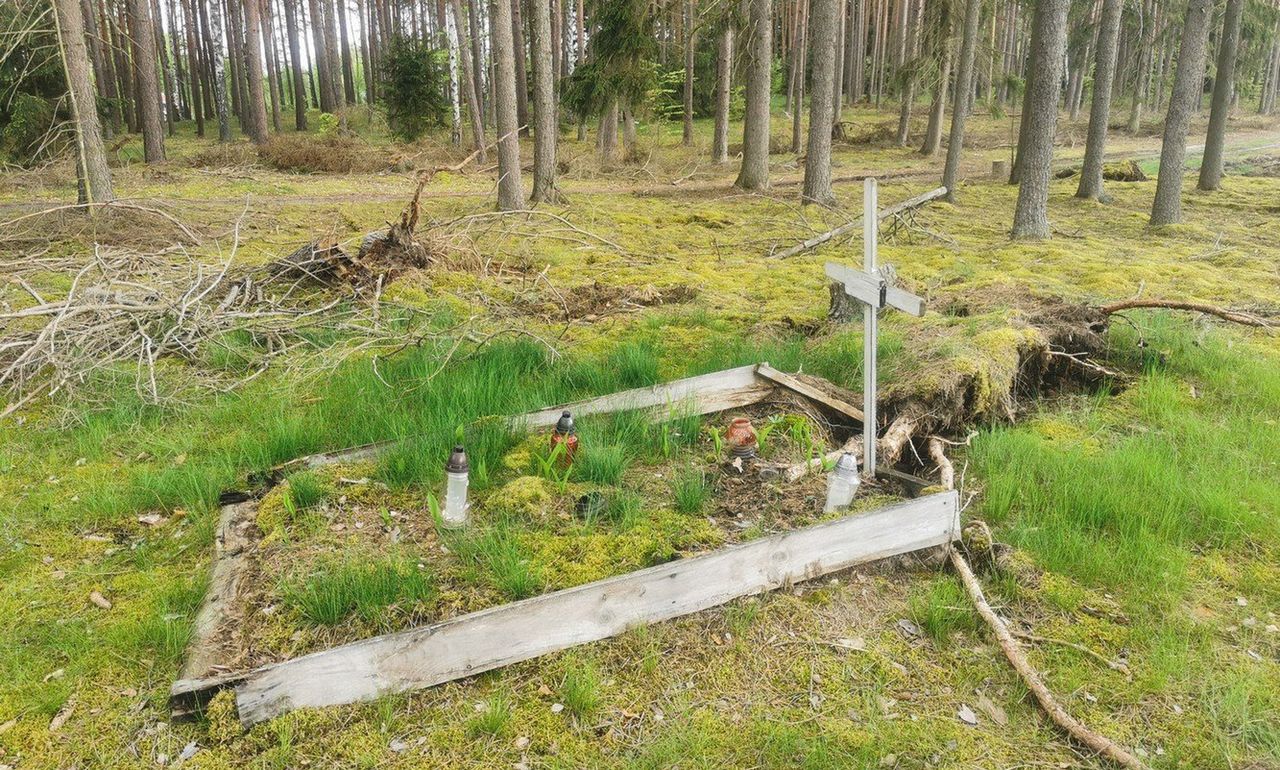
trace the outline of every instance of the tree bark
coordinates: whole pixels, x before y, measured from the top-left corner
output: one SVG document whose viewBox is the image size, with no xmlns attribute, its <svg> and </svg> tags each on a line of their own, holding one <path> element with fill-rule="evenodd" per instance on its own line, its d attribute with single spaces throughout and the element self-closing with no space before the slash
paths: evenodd
<svg viewBox="0 0 1280 770">
<path fill-rule="evenodd" d="M 345 126 L 345 96 L 344 77 L 341 58 L 341 48 L 337 28 L 335 3 L 343 0 L 320 0 L 326 47 L 323 52 L 329 76 L 330 99 L 341 126 Z"/>
<path fill-rule="evenodd" d="M 165 122 L 167 135 L 171 137 L 175 135 L 175 122 L 179 119 L 177 113 L 177 92 L 175 81 L 164 40 L 164 28 L 162 16 L 158 0 L 151 0 L 151 11 L 153 22 L 153 35 L 154 43 L 160 64 L 160 84 L 162 88 L 163 102 L 163 117 Z"/>
<path fill-rule="evenodd" d="M 1085 155 L 1083 162 L 1081 177 L 1076 196 L 1085 199 L 1099 199 L 1103 197 L 1102 169 L 1108 131 L 1113 80 L 1116 68 L 1118 36 L 1124 0 L 1104 0 L 1093 81 L 1093 92 Z"/>
<path fill-rule="evenodd" d="M 794 86 L 792 118 L 792 131 L 790 151 L 797 154 L 800 152 L 802 143 L 802 121 L 806 88 L 806 74 L 808 70 L 808 31 L 811 0 L 800 0 L 799 7 L 800 14 L 798 19 L 793 51 L 795 55 L 793 60 L 794 76 Z"/>
<path fill-rule="evenodd" d="M 1191 115 L 1198 105 L 1203 86 L 1206 46 L 1211 12 L 1213 7 L 1211 0 L 1189 0 L 1185 18 L 1174 83 L 1165 123 L 1157 186 L 1150 223 L 1157 226 L 1181 221 L 1181 197 L 1186 147 L 1186 138 Z"/>
<path fill-rule="evenodd" d="M 144 142 L 144 158 L 147 163 L 161 162 L 165 160 L 164 134 L 160 112 L 160 97 L 157 79 L 157 60 L 154 29 L 149 0 L 129 0 L 130 13 L 136 30 L 134 43 L 137 58 L 135 63 L 138 86 L 138 107 Z"/>
<path fill-rule="evenodd" d="M 956 81 L 957 94 L 955 101 L 942 183 L 947 189 L 945 200 L 955 202 L 955 190 L 963 146 L 967 118 L 970 108 L 970 94 L 972 87 L 981 5 L 981 0 L 967 0 L 959 65 Z"/>
<path fill-rule="evenodd" d="M 315 74 L 319 82 L 319 105 L 322 112 L 333 113 L 335 108 L 330 87 L 330 74 L 328 68 L 328 61 L 325 53 L 326 47 L 325 32 L 322 13 L 319 4 L 320 0 L 308 0 L 309 18 L 313 44 Z"/>
<path fill-rule="evenodd" d="M 899 147 L 905 147 L 909 145 L 910 124 L 915 94 L 916 80 L 915 65 L 908 65 L 909 69 L 905 74 L 905 81 L 903 85 L 903 94 L 901 100 L 896 142 Z M 914 59 L 917 55 L 919 34 L 918 30 L 923 24 L 922 13 L 920 18 L 916 18 L 915 23 L 909 26 L 909 39 L 907 45 L 909 59 Z M 916 7 L 913 1 L 911 7 Z"/>
<path fill-rule="evenodd" d="M 487 162 L 487 152 L 485 146 L 484 126 L 482 117 L 483 111 L 475 81 L 469 40 L 458 39 L 458 45 L 462 70 L 463 88 L 467 103 L 472 132 L 474 149 L 478 154 L 478 160 L 482 163 Z M 463 18 L 460 0 L 450 0 L 455 20 L 454 32 L 461 37 Z"/>
<path fill-rule="evenodd" d="M 558 125 L 554 89 L 554 61 L 552 55 L 551 0 L 530 0 L 533 46 L 533 107 L 535 119 L 535 136 L 532 202 L 556 202 L 559 197 L 556 187 Z"/>
<path fill-rule="evenodd" d="M 205 137 L 205 102 L 203 95 L 207 88 L 196 41 L 196 16 L 192 11 L 190 0 L 182 0 L 181 4 L 185 22 L 184 27 L 192 101 L 193 116 L 196 122 L 196 132 L 198 137 Z"/>
<path fill-rule="evenodd" d="M 472 49 L 473 75 L 476 87 L 476 93 L 480 101 L 481 112 L 473 118 L 479 120 L 483 130 L 487 113 L 485 102 L 484 77 L 486 66 L 481 40 L 484 33 L 479 20 L 478 4 L 481 0 L 468 0 L 469 26 Z M 492 101 L 492 94 L 488 99 Z"/>
<path fill-rule="evenodd" d="M 113 200 L 112 182 L 96 106 L 96 98 L 85 41 L 84 16 L 78 0 L 55 0 L 54 15 L 60 39 L 60 49 L 69 91 L 71 108 L 76 131 L 79 189 L 80 202 L 84 204 L 106 203 Z"/>
<path fill-rule="evenodd" d="M 529 82 L 526 64 L 526 52 L 524 26 L 522 15 L 522 0 L 509 0 L 511 7 L 511 21 L 517 106 L 517 120 L 523 135 L 527 135 L 529 119 L 529 105 L 528 101 L 529 87 Z"/>
<path fill-rule="evenodd" d="M 941 137 L 950 80 L 952 57 L 949 44 L 945 39 L 942 44 L 942 60 L 939 77 L 931 106 L 929 119 L 920 153 L 930 157 L 936 156 L 941 146 Z"/>
<path fill-rule="evenodd" d="M 695 0 L 685 0 L 684 6 L 685 10 L 684 90 L 683 95 L 683 119 L 682 142 L 683 146 L 692 146 L 694 133 L 693 116 L 694 74 L 696 47 L 696 33 L 694 27 L 696 20 Z"/>
<path fill-rule="evenodd" d="M 336 0 L 337 12 L 337 22 L 341 47 L 341 57 L 345 98 L 347 104 L 355 104 L 357 100 L 352 53 L 349 37 L 349 30 L 347 20 L 347 13 L 346 0 Z"/>
<path fill-rule="evenodd" d="M 732 86 L 734 31 L 732 23 L 726 23 L 720 34 L 717 56 L 716 104 L 712 148 L 712 162 L 722 164 L 728 162 L 728 132 L 731 102 Z"/>
<path fill-rule="evenodd" d="M 1219 44 L 1210 118 L 1198 184 L 1199 189 L 1205 191 L 1218 190 L 1223 173 L 1223 153 L 1227 120 L 1234 91 L 1236 61 L 1239 47 L 1243 0 L 1227 0 L 1222 35 Z"/>
<path fill-rule="evenodd" d="M 616 99 L 612 99 L 600 115 L 597 140 L 598 150 L 602 166 L 608 167 L 616 161 L 618 124 L 618 108 Z"/>
<path fill-rule="evenodd" d="M 1011 236 L 1016 239 L 1047 239 L 1050 234 L 1047 210 L 1053 148 L 1058 112 L 1058 104 L 1066 39 L 1067 12 L 1070 4 L 1069 0 L 1037 0 L 1034 21 L 1038 34 L 1039 46 L 1032 49 L 1028 67 L 1036 73 L 1029 90 L 1025 109 L 1029 109 L 1028 133 L 1022 152 L 1019 193 Z"/>
<path fill-rule="evenodd" d="M 769 187 L 770 118 L 772 35 L 772 13 L 771 0 L 748 0 L 750 5 L 746 99 L 746 110 L 743 133 L 743 158 L 736 186 L 749 190 L 763 190 Z"/>
<path fill-rule="evenodd" d="M 261 29 L 259 0 L 244 0 L 246 43 L 246 72 L 248 81 L 247 100 L 242 120 L 247 120 L 247 131 L 251 141 L 255 144 L 262 145 L 268 141 L 267 119 L 264 101 Z"/>
<path fill-rule="evenodd" d="M 494 93 L 498 156 L 498 195 L 497 206 L 500 211 L 525 209 L 518 138 L 519 127 L 517 108 L 515 58 L 513 49 L 511 0 L 492 0 L 490 6 L 494 64 Z"/>
<path fill-rule="evenodd" d="M 210 65 L 212 73 L 211 78 L 211 89 L 219 130 L 219 142 L 225 143 L 231 140 L 228 97 L 224 59 L 224 29 L 221 5 L 216 1 L 205 4 L 197 0 L 193 0 L 201 9 L 201 13 L 207 15 L 202 18 L 208 28 L 211 47 Z"/>
<path fill-rule="evenodd" d="M 305 89 L 305 83 L 302 72 L 302 56 L 300 43 L 296 4 L 297 0 L 282 0 L 284 8 L 291 62 L 293 86 L 295 121 L 295 130 L 300 131 L 307 131 L 307 99 Z"/>
<path fill-rule="evenodd" d="M 825 205 L 834 204 L 835 198 L 831 186 L 831 156 L 834 90 L 835 84 L 837 32 L 836 27 L 838 22 L 837 3 L 842 0 L 811 0 L 809 28 L 810 43 L 808 47 L 813 53 L 813 58 L 808 140 L 801 202 Z M 797 103 L 797 115 L 801 112 Z"/>
</svg>

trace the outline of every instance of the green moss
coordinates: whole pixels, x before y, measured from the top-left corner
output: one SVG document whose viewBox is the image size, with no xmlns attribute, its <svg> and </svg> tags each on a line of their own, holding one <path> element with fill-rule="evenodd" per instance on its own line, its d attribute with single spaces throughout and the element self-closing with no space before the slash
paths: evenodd
<svg viewBox="0 0 1280 770">
<path fill-rule="evenodd" d="M 216 694 L 209 702 L 204 712 L 207 734 L 211 742 L 217 745 L 226 745 L 239 738 L 243 732 L 239 718 L 233 689 L 224 689 Z"/>
<path fill-rule="evenodd" d="M 524 475 L 508 482 L 488 496 L 485 501 L 486 509 L 513 515 L 525 520 L 546 522 L 554 515 L 552 487 L 547 480 L 537 476 Z"/>
</svg>

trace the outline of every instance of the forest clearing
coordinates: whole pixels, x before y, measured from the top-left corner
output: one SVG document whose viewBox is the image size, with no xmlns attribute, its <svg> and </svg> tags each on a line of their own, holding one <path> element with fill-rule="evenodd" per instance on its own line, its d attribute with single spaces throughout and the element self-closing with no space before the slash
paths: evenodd
<svg viewBox="0 0 1280 770">
<path fill-rule="evenodd" d="M 1258 0 L 750 0 L 411 2 L 407 0 L 22 0 L 0 11 L 0 393 L 0 769 L 100 768 L 1280 768 L 1280 5 Z"/>
</svg>

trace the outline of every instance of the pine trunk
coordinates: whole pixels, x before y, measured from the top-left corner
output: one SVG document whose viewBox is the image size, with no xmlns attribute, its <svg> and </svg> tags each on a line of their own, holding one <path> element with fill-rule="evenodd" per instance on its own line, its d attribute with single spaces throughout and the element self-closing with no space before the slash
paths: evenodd
<svg viewBox="0 0 1280 770">
<path fill-rule="evenodd" d="M 244 0 L 245 26 L 246 37 L 245 41 L 247 88 L 245 110 L 241 117 L 246 123 L 247 132 L 253 144 L 262 145 L 268 141 L 267 121 L 264 98 L 263 81 L 264 77 L 262 61 L 261 25 L 259 0 Z"/>
<path fill-rule="evenodd" d="M 802 195 L 802 202 L 824 205 L 834 204 L 835 199 L 831 186 L 831 158 L 833 111 L 835 84 L 838 12 L 837 3 L 843 0 L 811 0 L 809 30 L 810 42 L 808 47 L 813 53 L 809 127 Z"/>
<path fill-rule="evenodd" d="M 1037 73 L 1029 88 L 1025 110 L 1029 109 L 1028 130 L 1022 149 L 1022 167 L 1020 171 L 1020 186 L 1011 235 L 1016 239 L 1047 239 L 1050 235 L 1047 207 L 1063 60 L 1066 43 L 1067 13 L 1071 0 L 1037 0 L 1034 23 L 1039 44 L 1031 49 L 1028 67 Z"/>
<path fill-rule="evenodd" d="M 529 84 L 526 61 L 527 61 L 523 18 L 521 0 L 509 0 L 511 7 L 511 21 L 515 75 L 517 114 L 518 125 L 522 128 L 521 135 L 527 135 L 529 119 L 529 106 L 528 102 Z"/>
<path fill-rule="evenodd" d="M 1157 185 L 1150 221 L 1152 225 L 1172 224 L 1181 221 L 1181 197 L 1186 147 L 1186 140 L 1190 119 L 1198 104 L 1203 86 L 1206 45 L 1213 5 L 1211 0 L 1189 0 L 1184 23 L 1174 83 L 1165 123 Z"/>
<path fill-rule="evenodd" d="M 469 41 L 460 38 L 456 41 L 458 46 L 462 71 L 463 88 L 466 98 L 473 139 L 474 150 L 478 153 L 478 160 L 482 163 L 487 162 L 487 152 L 485 146 L 484 126 L 482 118 L 483 111 L 478 93 L 476 89 Z M 455 34 L 461 35 L 463 18 L 460 0 L 450 0 L 455 20 Z"/>
<path fill-rule="evenodd" d="M 949 43 L 943 40 L 942 60 L 939 77 L 931 106 L 929 119 L 920 153 L 930 157 L 936 156 L 940 149 L 941 143 L 942 126 L 945 115 L 945 109 L 948 96 L 952 58 Z"/>
<path fill-rule="evenodd" d="M 750 190 L 763 190 L 769 187 L 770 115 L 772 36 L 772 15 L 771 0 L 749 0 L 750 8 L 746 94 L 746 110 L 743 133 L 743 160 L 735 186 Z"/>
<path fill-rule="evenodd" d="M 1076 196 L 1085 199 L 1103 199 L 1103 186 L 1102 169 L 1109 123 L 1113 81 L 1116 68 L 1118 36 L 1124 0 L 1104 0 L 1093 81 L 1093 94 L 1082 173 Z"/>
<path fill-rule="evenodd" d="M 55 0 L 54 13 L 60 40 L 60 49 L 69 91 L 70 101 L 76 131 L 79 190 L 80 202 L 84 204 L 106 203 L 113 200 L 112 182 L 96 106 L 96 95 L 93 84 L 88 51 L 86 47 L 85 18 L 78 0 Z"/>
<path fill-rule="evenodd" d="M 341 58 L 345 98 L 347 104 L 355 104 L 357 100 L 352 53 L 349 36 L 349 28 L 347 18 L 346 0 L 336 0 L 337 12 L 337 22 L 341 47 Z"/>
<path fill-rule="evenodd" d="M 498 210 L 522 210 L 525 206 L 522 186 L 522 177 L 518 133 L 519 125 L 517 107 L 515 55 L 513 46 L 511 0 L 493 0 L 490 6 L 494 67 L 494 94 L 498 157 Z"/>
<path fill-rule="evenodd" d="M 682 145 L 691 147 L 693 143 L 694 128 L 693 119 L 694 73 L 696 46 L 696 35 L 694 29 L 695 19 L 695 0 L 685 0 L 685 36 Z"/>
<path fill-rule="evenodd" d="M 292 72 L 295 121 L 295 128 L 298 132 L 307 130 L 307 100 L 302 70 L 302 56 L 299 33 L 296 5 L 297 0 L 282 0 L 284 9 Z"/>
<path fill-rule="evenodd" d="M 555 202 L 559 197 L 556 188 L 557 159 L 556 155 L 558 131 L 554 86 L 554 61 L 552 55 L 551 0 L 530 0 L 533 46 L 533 106 L 535 121 L 535 136 L 532 202 Z"/>
<path fill-rule="evenodd" d="M 1223 154 L 1227 119 L 1234 90 L 1236 60 L 1239 47 L 1243 0 L 1227 0 L 1222 35 L 1220 40 L 1215 73 L 1211 112 L 1202 164 L 1197 187 L 1205 192 L 1219 189 L 1223 172 Z"/>
<path fill-rule="evenodd" d="M 147 163 L 161 162 L 165 159 L 164 132 L 160 111 L 160 97 L 157 74 L 157 60 L 153 22 L 148 0 L 129 0 L 129 6 L 135 32 L 135 64 L 138 89 L 138 108 L 144 143 L 144 156 Z"/>
<path fill-rule="evenodd" d="M 717 56 L 716 104 L 712 148 L 712 162 L 722 164 L 728 162 L 728 133 L 732 91 L 732 82 L 734 30 L 731 24 L 726 23 L 720 34 Z"/>
<path fill-rule="evenodd" d="M 944 199 L 950 202 L 955 202 L 955 191 L 962 152 L 967 118 L 970 108 L 970 96 L 972 89 L 981 6 L 981 0 L 967 0 L 959 65 L 956 81 L 957 87 L 942 184 L 947 190 Z"/>
</svg>

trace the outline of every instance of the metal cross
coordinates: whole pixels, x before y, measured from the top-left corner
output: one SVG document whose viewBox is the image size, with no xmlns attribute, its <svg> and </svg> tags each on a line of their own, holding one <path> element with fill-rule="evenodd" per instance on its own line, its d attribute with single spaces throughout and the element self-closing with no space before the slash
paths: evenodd
<svg viewBox="0 0 1280 770">
<path fill-rule="evenodd" d="M 881 308 L 892 307 L 917 317 L 924 313 L 924 299 L 888 284 L 885 277 L 889 270 L 877 268 L 878 203 L 876 178 L 866 178 L 864 186 L 863 239 L 864 258 L 862 271 L 829 262 L 824 266 L 827 277 L 842 284 L 847 295 L 863 304 L 864 324 L 864 431 L 864 474 L 871 478 L 875 477 L 876 459 L 877 419 L 876 415 L 877 375 L 878 312 Z"/>
</svg>

